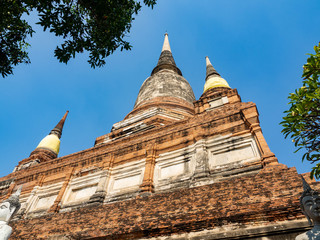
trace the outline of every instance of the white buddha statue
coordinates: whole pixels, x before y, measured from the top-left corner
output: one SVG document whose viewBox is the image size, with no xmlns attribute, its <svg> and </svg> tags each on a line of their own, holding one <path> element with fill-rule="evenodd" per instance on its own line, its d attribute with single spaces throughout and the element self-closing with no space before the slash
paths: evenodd
<svg viewBox="0 0 320 240">
<path fill-rule="evenodd" d="M 314 224 L 313 225 L 313 228 L 310 230 L 297 236 L 295 240 L 320 240 L 320 197 L 318 192 L 312 189 L 302 176 L 303 186 L 304 190 L 300 198 L 300 203 L 303 214 L 304 213 L 308 220 L 310 225 Z"/>
<path fill-rule="evenodd" d="M 18 190 L 7 199 L 3 201 L 0 205 L 0 240 L 8 240 L 12 232 L 12 228 L 8 225 L 8 223 L 12 216 L 19 210 L 20 206 L 19 198 L 21 191 L 21 186 Z"/>
</svg>

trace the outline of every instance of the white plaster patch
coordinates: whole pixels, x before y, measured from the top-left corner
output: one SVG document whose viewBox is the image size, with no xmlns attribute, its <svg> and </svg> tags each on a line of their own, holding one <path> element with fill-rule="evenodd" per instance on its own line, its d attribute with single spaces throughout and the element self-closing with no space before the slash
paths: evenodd
<svg viewBox="0 0 320 240">
<path fill-rule="evenodd" d="M 30 212 L 30 213 L 35 212 L 45 211 L 49 209 L 53 204 L 62 186 L 63 182 L 58 182 L 60 183 L 56 183 L 39 187 L 39 186 L 34 187 L 28 199 L 25 203 L 23 207 L 25 208 L 27 213 Z"/>
<path fill-rule="evenodd" d="M 213 166 L 217 165 L 221 165 L 230 163 L 242 160 L 254 158 L 255 156 L 255 154 L 251 145 L 248 145 L 241 148 L 236 149 L 228 151 L 229 152 L 224 152 L 217 154 L 214 155 L 212 164 Z"/>
<path fill-rule="evenodd" d="M 160 179 L 164 179 L 183 174 L 185 171 L 185 166 L 184 162 L 180 163 L 182 162 L 176 164 L 167 166 L 160 168 Z"/>
<path fill-rule="evenodd" d="M 88 201 L 93 194 L 94 194 L 98 184 L 102 171 L 100 170 L 81 177 L 75 177 L 75 176 L 71 179 L 63 197 L 61 202 L 63 207 L 61 208 L 66 207 L 87 201 Z"/>
<path fill-rule="evenodd" d="M 225 97 L 214 99 L 210 101 L 209 102 L 210 108 L 207 110 L 212 110 L 210 109 L 215 108 L 223 105 L 229 102 L 228 99 L 229 98 L 225 96 Z"/>
<path fill-rule="evenodd" d="M 47 209 L 51 206 L 52 206 L 57 196 L 58 195 L 51 195 L 53 196 L 44 197 L 40 198 L 37 203 L 34 209 L 34 210 Z"/>
<path fill-rule="evenodd" d="M 241 164 L 252 161 L 256 161 L 260 159 L 260 153 L 254 138 L 250 133 L 245 135 L 232 137 L 232 135 L 214 136 L 208 139 L 201 139 L 194 144 L 174 151 L 161 154 L 159 156 L 156 160 L 154 175 L 154 183 L 156 191 L 160 191 L 168 189 L 168 188 L 181 185 L 183 181 L 192 180 L 198 160 L 199 164 L 205 164 L 196 157 L 197 150 L 195 149 L 202 148 L 206 150 L 202 153 L 208 155 L 202 156 L 208 163 L 207 168 L 216 172 L 220 170 L 225 171 L 230 165 Z M 198 169 L 205 168 L 205 166 L 198 166 Z"/>
<path fill-rule="evenodd" d="M 131 187 L 137 185 L 139 185 L 141 181 L 140 182 L 141 176 L 141 172 L 135 175 L 129 176 L 125 176 L 122 178 L 115 179 L 113 185 L 113 190 L 127 188 L 127 187 Z"/>
<path fill-rule="evenodd" d="M 68 199 L 68 202 L 79 201 L 83 200 L 87 200 L 94 194 L 97 187 L 97 185 L 93 186 L 87 187 L 84 188 L 78 189 L 73 190 Z"/>
<path fill-rule="evenodd" d="M 131 125 L 136 124 L 138 125 L 141 124 L 144 119 L 147 119 L 157 115 L 163 116 L 169 118 L 176 120 L 180 120 L 183 119 L 184 116 L 176 113 L 167 112 L 160 108 L 150 108 L 152 109 L 148 109 L 148 111 L 142 112 L 137 115 L 133 116 L 129 118 L 114 124 L 113 123 L 112 130 L 116 130 L 120 128 L 131 126 Z M 182 110 L 180 109 L 179 109 L 180 111 Z"/>
<path fill-rule="evenodd" d="M 154 184 L 156 191 L 168 189 L 169 188 L 176 184 L 179 184 L 184 181 L 191 178 L 192 174 L 191 168 L 192 168 L 191 160 L 194 147 L 193 145 L 185 148 L 176 150 L 171 152 L 167 152 L 159 155 L 159 156 L 156 160 L 154 175 Z"/>
<path fill-rule="evenodd" d="M 137 192 L 139 189 L 139 187 L 142 183 L 144 174 L 145 166 L 145 159 L 141 160 L 120 165 L 116 167 L 112 170 L 108 186 L 107 196 L 114 196 L 124 194 L 131 192 Z"/>
<path fill-rule="evenodd" d="M 248 133 L 248 135 L 233 137 L 217 139 L 213 141 L 208 141 L 207 148 L 210 153 L 209 156 L 209 165 L 210 169 L 215 169 L 221 166 L 237 162 L 244 162 L 256 160 L 260 159 L 260 154 L 258 148 L 254 139 L 252 135 Z"/>
</svg>

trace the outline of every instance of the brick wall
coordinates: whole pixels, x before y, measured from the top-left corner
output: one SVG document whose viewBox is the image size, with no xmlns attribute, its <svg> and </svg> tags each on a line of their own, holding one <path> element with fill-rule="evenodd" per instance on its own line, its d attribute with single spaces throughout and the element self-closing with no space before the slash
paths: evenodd
<svg viewBox="0 0 320 240">
<path fill-rule="evenodd" d="M 51 214 L 33 219 L 25 219 L 12 222 L 13 232 L 11 239 L 47 239 L 51 236 L 57 235 L 62 236 L 77 236 L 81 239 L 134 239 L 146 236 L 150 237 L 184 232 L 197 231 L 235 223 L 242 225 L 253 225 L 261 223 L 265 224 L 302 218 L 304 217 L 300 210 L 298 198 L 302 189 L 302 183 L 294 167 L 289 169 L 280 163 L 264 168 L 257 174 L 194 188 L 176 190 L 172 192 L 143 196 L 139 196 L 134 199 L 102 205 L 85 207 L 69 212 Z"/>
</svg>

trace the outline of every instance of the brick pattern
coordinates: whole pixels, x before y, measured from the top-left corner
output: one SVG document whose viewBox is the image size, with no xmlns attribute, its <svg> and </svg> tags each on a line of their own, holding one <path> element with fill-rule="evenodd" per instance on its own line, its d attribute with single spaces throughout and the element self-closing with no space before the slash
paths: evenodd
<svg viewBox="0 0 320 240">
<path fill-rule="evenodd" d="M 141 191 L 142 192 L 146 192 L 150 193 L 154 191 L 154 187 L 153 180 L 155 164 L 156 156 L 156 146 L 152 144 L 146 152 L 146 157 L 145 170 L 144 175 L 143 182 L 140 187 Z"/>
<path fill-rule="evenodd" d="M 153 144 L 157 144 L 157 154 L 176 150 L 193 144 L 197 140 L 216 135 L 235 134 L 249 130 L 240 112 L 241 111 L 247 109 L 257 116 L 258 116 L 256 109 L 255 104 L 249 103 L 236 102 L 208 112 L 204 111 L 191 118 L 173 123 L 167 126 L 163 126 L 130 136 L 112 141 L 112 142 L 104 144 L 62 157 L 40 163 L 29 168 L 14 172 L 0 179 L 1 182 L 15 177 L 15 183 L 18 185 L 32 182 L 36 183 L 37 179 L 42 175 L 48 177 L 66 173 L 72 166 L 76 170 L 89 167 L 99 166 L 103 160 L 114 154 L 114 162 L 113 166 L 117 166 L 127 162 L 139 160 L 145 158 L 145 153 L 149 146 Z"/>
<path fill-rule="evenodd" d="M 176 190 L 168 193 L 155 194 L 143 197 L 139 196 L 134 199 L 110 204 L 84 207 L 70 212 L 50 214 L 46 216 L 12 222 L 13 232 L 11 239 L 46 239 L 54 235 L 63 235 L 67 236 L 74 234 L 81 236 L 81 239 L 124 239 L 135 239 L 143 236 L 147 237 L 194 231 L 213 228 L 224 225 L 235 223 L 242 225 L 253 225 L 262 222 L 266 224 L 282 221 L 303 218 L 299 205 L 299 196 L 302 189 L 302 184 L 299 176 L 294 168 L 289 169 L 281 164 L 277 164 L 264 168 L 257 175 L 238 178 L 234 181 L 225 181 L 194 188 Z"/>
<path fill-rule="evenodd" d="M 70 168 L 65 177 L 65 179 L 56 199 L 55 199 L 54 203 L 50 208 L 48 212 L 58 212 L 59 210 L 59 205 L 61 201 L 67 187 L 70 181 L 72 175 L 74 171 L 74 168 Z"/>
<path fill-rule="evenodd" d="M 57 199 L 47 215 L 26 219 L 20 219 L 11 223 L 14 230 L 11 239 L 60 239 L 56 236 L 68 236 L 74 239 L 132 239 L 203 230 L 231 224 L 250 225 L 272 223 L 303 218 L 299 205 L 299 195 L 302 190 L 300 177 L 294 168 L 289 169 L 285 166 L 279 163 L 269 148 L 261 132 L 256 105 L 250 102 L 243 103 L 236 90 L 217 89 L 205 92 L 198 101 L 194 102 L 194 109 L 187 114 L 185 120 L 173 121 L 166 121 L 167 125 L 155 124 L 156 127 L 121 138 L 115 138 L 107 143 L 102 143 L 109 135 L 121 136 L 121 129 L 116 133 L 110 133 L 97 138 L 95 147 L 62 157 L 44 161 L 37 164 L 12 173 L 0 179 L 4 186 L 7 180 L 16 179 L 7 188 L 1 190 L 1 199 L 7 198 L 14 189 L 23 184 L 22 195 L 32 192 L 33 187 L 58 182 L 64 182 Z M 171 151 L 187 147 L 202 139 L 224 135 L 239 136 L 249 133 L 255 138 L 263 159 L 252 164 L 258 165 L 263 169 L 258 173 L 254 172 L 250 175 L 239 177 L 200 187 L 174 189 L 168 193 L 153 193 L 153 174 L 156 156 Z M 112 172 L 112 168 L 133 161 L 140 160 L 146 158 L 145 173 L 143 183 L 140 187 L 141 194 L 132 199 L 105 204 L 100 201 L 91 201 L 86 206 L 67 212 L 60 212 L 59 203 L 72 174 L 80 172 L 84 169 L 97 168 Z M 228 104 L 210 110 L 210 101 L 224 96 L 228 96 Z M 159 122 L 165 119 L 154 118 L 147 121 Z M 23 160 L 19 164 L 24 163 L 29 160 Z M 99 185 L 104 186 L 104 181 Z M 317 188 L 317 183 L 312 183 Z"/>
</svg>

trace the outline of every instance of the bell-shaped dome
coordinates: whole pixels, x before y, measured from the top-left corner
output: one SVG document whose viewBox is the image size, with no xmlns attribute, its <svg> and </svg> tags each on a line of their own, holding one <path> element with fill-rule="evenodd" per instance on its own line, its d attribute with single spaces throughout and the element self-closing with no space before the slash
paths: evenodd
<svg viewBox="0 0 320 240">
<path fill-rule="evenodd" d="M 37 153 L 43 149 L 44 150 L 48 150 L 55 154 L 57 156 L 59 152 L 60 148 L 60 139 L 61 137 L 64 124 L 65 121 L 69 111 L 67 111 L 59 122 L 51 131 L 46 137 L 42 139 L 36 149 L 30 154 L 32 155 L 33 153 Z"/>
<path fill-rule="evenodd" d="M 37 149 L 47 149 L 52 151 L 57 155 L 58 155 L 60 148 L 60 140 L 57 135 L 53 134 L 49 134 L 51 135 L 48 135 L 44 138 L 43 138 L 37 147 Z"/>
<path fill-rule="evenodd" d="M 160 98 L 165 101 L 167 97 L 167 101 L 174 102 L 176 97 L 179 101 L 185 101 L 190 104 L 193 104 L 193 101 L 195 101 L 195 97 L 192 88 L 184 77 L 171 70 L 166 69 L 162 69 L 145 80 L 141 87 L 135 104 L 135 108 L 144 104 L 149 103 Z"/>
<path fill-rule="evenodd" d="M 157 66 L 153 70 L 150 77 L 145 80 L 141 87 L 132 112 L 127 116 L 131 115 L 139 110 L 144 109 L 148 106 L 150 107 L 155 106 L 165 106 L 163 105 L 174 107 L 178 109 L 187 109 L 187 112 L 192 113 L 193 111 L 193 102 L 195 101 L 195 97 L 192 89 L 190 85 L 187 81 L 182 75 L 181 71 L 176 65 L 172 55 L 170 47 L 168 38 L 168 34 L 165 34 L 164 42 L 161 54 Z"/>
</svg>

